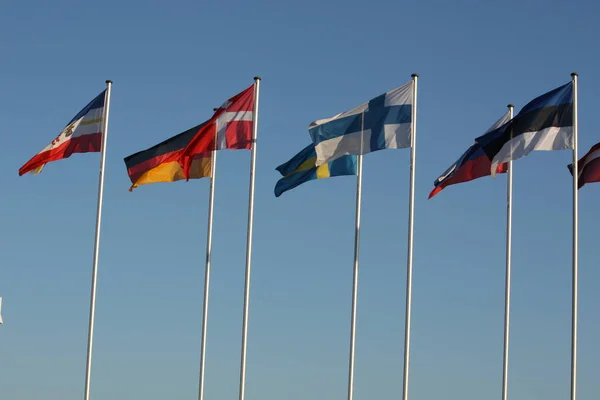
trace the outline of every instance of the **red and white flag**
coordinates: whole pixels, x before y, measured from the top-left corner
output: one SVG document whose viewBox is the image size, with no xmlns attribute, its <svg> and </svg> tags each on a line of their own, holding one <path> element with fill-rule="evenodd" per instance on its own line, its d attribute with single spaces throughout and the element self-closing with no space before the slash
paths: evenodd
<svg viewBox="0 0 600 400">
<path fill-rule="evenodd" d="M 105 97 L 106 90 L 104 90 L 75 116 L 52 142 L 19 169 L 20 176 L 30 172 L 37 175 L 43 168 L 46 163 L 70 157 L 74 153 L 100 152 L 101 148 Z"/>
<path fill-rule="evenodd" d="M 254 100 L 254 85 L 252 85 L 245 90 L 229 99 L 220 107 L 215 112 L 212 118 L 200 128 L 182 152 L 178 161 L 183 168 L 186 179 L 189 179 L 189 171 L 194 157 L 198 154 L 225 149 L 251 149 L 252 145 L 253 130 Z"/>
<path fill-rule="evenodd" d="M 579 159 L 578 164 L 578 188 L 580 188 L 587 183 L 600 182 L 600 142 L 591 148 L 586 155 Z M 573 164 L 569 164 L 568 168 L 572 176 L 573 174 Z"/>
</svg>

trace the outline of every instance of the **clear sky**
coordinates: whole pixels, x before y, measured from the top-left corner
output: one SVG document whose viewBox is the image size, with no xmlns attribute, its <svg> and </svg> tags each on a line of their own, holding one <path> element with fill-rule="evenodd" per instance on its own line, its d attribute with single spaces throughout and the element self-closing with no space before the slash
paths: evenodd
<svg viewBox="0 0 600 400">
<path fill-rule="evenodd" d="M 0 328 L 0 398 L 8 400 L 57 400 L 82 398 L 83 392 L 99 154 L 80 154 L 48 165 L 40 175 L 18 177 L 18 168 L 49 143 L 73 116 L 113 79 L 91 389 L 93 399 L 194 399 L 197 395 L 208 190 L 209 179 L 142 186 L 131 193 L 123 159 L 210 118 L 213 107 L 252 84 L 253 75 L 262 76 L 256 185 L 254 248 L 247 367 L 247 400 L 343 399 L 346 395 L 352 273 L 355 178 L 345 177 L 310 182 L 275 199 L 276 167 L 309 144 L 308 123 L 348 110 L 409 80 L 411 73 L 419 73 L 413 316 L 410 399 L 480 399 L 500 397 L 503 335 L 506 176 L 448 187 L 431 201 L 426 199 L 435 179 L 514 102 L 517 111 L 529 100 L 569 81 L 571 71 L 579 72 L 580 156 L 600 139 L 596 124 L 600 58 L 597 50 L 599 5 L 598 1 L 313 1 L 280 2 L 116 1 L 25 1 L 5 3 L 0 18 L 1 89 L 0 94 L 0 279 L 4 324 Z M 537 152 L 515 162 L 513 283 L 509 399 L 568 399 L 570 380 L 571 264 L 571 151 Z M 365 156 L 356 359 L 356 399 L 401 399 L 409 171 L 409 149 L 382 151 Z M 238 392 L 250 151 L 222 151 L 218 156 L 213 260 L 206 368 L 206 399 L 234 399 Z M 595 252 L 600 185 L 588 185 L 580 191 L 580 273 L 579 398 L 592 399 L 598 392 L 600 273 Z"/>
</svg>

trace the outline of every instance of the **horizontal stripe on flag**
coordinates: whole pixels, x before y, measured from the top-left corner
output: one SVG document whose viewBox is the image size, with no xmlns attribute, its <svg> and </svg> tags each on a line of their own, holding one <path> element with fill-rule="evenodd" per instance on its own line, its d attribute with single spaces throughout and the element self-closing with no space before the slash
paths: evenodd
<svg viewBox="0 0 600 400">
<path fill-rule="evenodd" d="M 131 191 L 139 186 L 148 184 L 173 182 L 185 179 L 183 169 L 179 163 L 175 160 L 162 163 L 139 174 L 128 191 Z M 204 158 L 197 156 L 192 163 L 190 174 L 190 179 L 198 179 L 212 176 L 211 169 L 211 156 Z"/>
<path fill-rule="evenodd" d="M 400 87 L 376 97 L 365 103 L 349 111 L 330 118 L 318 120 L 310 124 L 309 133 L 314 144 L 317 156 L 317 165 L 322 165 L 344 155 L 357 155 L 385 149 L 411 147 L 412 85 L 412 81 Z"/>
<path fill-rule="evenodd" d="M 591 148 L 583 157 L 579 159 L 577 163 L 578 169 L 578 189 L 589 183 L 600 182 L 600 142 Z M 568 168 L 572 176 L 573 174 L 573 164 L 569 164 Z"/>
<path fill-rule="evenodd" d="M 328 178 L 337 176 L 352 175 L 357 175 L 357 168 L 356 164 L 357 158 L 355 155 L 350 155 L 341 157 L 327 164 L 316 166 L 316 159 L 315 146 L 310 144 L 290 160 L 276 168 L 284 177 L 277 182 L 274 190 L 275 196 L 278 197 L 283 193 L 311 180 Z"/>
</svg>

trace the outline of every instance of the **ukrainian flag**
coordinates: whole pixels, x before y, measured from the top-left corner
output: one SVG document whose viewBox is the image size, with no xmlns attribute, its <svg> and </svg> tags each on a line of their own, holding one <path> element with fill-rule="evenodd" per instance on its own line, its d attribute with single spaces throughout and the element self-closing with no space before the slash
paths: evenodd
<svg viewBox="0 0 600 400">
<path fill-rule="evenodd" d="M 343 156 L 331 162 L 322 165 L 318 167 L 315 166 L 316 158 L 316 154 L 314 144 L 310 144 L 287 162 L 279 166 L 275 169 L 284 177 L 277 182 L 274 191 L 277 198 L 283 193 L 311 180 L 328 178 L 336 176 L 353 175 L 357 175 L 357 155 L 349 155 Z"/>
<path fill-rule="evenodd" d="M 132 185 L 129 190 L 131 191 L 135 188 L 141 185 L 163 182 L 172 182 L 185 179 L 182 168 L 178 161 L 181 153 L 200 128 L 207 123 L 203 123 L 166 140 L 148 149 L 136 153 L 129 156 L 124 159 Z M 211 167 L 211 152 L 195 155 L 192 164 L 190 174 L 190 179 L 196 179 L 212 176 Z"/>
</svg>

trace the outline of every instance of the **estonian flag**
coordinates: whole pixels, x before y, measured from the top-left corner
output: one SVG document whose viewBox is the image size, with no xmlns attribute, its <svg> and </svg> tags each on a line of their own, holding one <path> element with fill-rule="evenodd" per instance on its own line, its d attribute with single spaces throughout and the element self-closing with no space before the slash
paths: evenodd
<svg viewBox="0 0 600 400">
<path fill-rule="evenodd" d="M 135 188 L 141 185 L 162 182 L 172 182 L 185 179 L 182 167 L 178 161 L 183 151 L 193 137 L 207 122 L 203 123 L 164 141 L 146 150 L 141 151 L 129 156 L 124 159 L 132 185 L 129 190 L 131 191 Z M 190 179 L 196 179 L 207 177 L 211 177 L 211 152 L 194 155 L 190 170 Z"/>
<path fill-rule="evenodd" d="M 328 178 L 336 176 L 353 175 L 357 175 L 357 156 L 353 155 L 346 155 L 326 164 L 316 167 L 316 154 L 314 144 L 310 144 L 287 162 L 275 168 L 283 177 L 277 183 L 274 190 L 275 196 L 278 197 L 283 193 L 311 180 Z"/>
<path fill-rule="evenodd" d="M 561 150 L 573 148 L 573 84 L 570 82 L 536 98 L 530 102 L 510 121 L 504 125 L 476 139 L 491 161 L 491 174 L 495 177 L 495 171 L 498 165 L 505 162 L 518 159 L 527 155 L 533 150 Z"/>
</svg>

